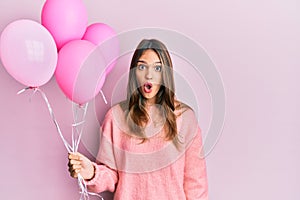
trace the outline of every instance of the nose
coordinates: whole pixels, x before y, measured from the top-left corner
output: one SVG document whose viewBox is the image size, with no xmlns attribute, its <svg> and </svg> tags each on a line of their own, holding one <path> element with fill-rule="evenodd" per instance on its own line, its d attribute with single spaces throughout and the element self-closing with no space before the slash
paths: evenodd
<svg viewBox="0 0 300 200">
<path fill-rule="evenodd" d="M 148 80 L 153 78 L 153 76 L 151 68 L 149 68 L 146 70 L 146 74 L 145 75 L 146 79 L 148 79 Z"/>
</svg>

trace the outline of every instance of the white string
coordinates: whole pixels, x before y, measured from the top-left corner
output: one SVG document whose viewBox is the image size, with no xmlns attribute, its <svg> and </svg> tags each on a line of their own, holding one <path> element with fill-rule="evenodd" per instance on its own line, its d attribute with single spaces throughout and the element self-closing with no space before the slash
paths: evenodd
<svg viewBox="0 0 300 200">
<path fill-rule="evenodd" d="M 82 135 L 85 121 L 85 117 L 86 117 L 88 107 L 88 103 L 87 103 L 82 106 L 77 104 L 73 104 L 74 122 L 72 125 L 73 129 L 72 134 L 72 138 L 74 137 L 74 143 L 73 147 L 75 152 L 77 152 Z M 79 112 L 77 111 L 82 111 L 83 109 L 83 114 L 81 118 L 80 120 L 79 118 Z M 79 128 L 80 125 L 82 125 L 80 129 L 79 131 Z M 75 133 L 77 137 L 73 136 Z"/>
<path fill-rule="evenodd" d="M 84 127 L 85 119 L 87 113 L 88 107 L 88 103 L 87 103 L 83 105 L 74 104 L 73 102 L 73 112 L 74 122 L 72 125 L 72 132 L 73 146 L 74 152 L 77 152 L 79 147 L 79 145 L 83 131 Z M 89 193 L 83 177 L 79 174 L 78 175 L 78 184 L 80 189 L 80 193 L 81 195 L 80 200 L 88 200 L 90 195 L 96 196 L 104 200 L 101 196 L 95 193 Z M 83 114 L 82 112 L 83 110 Z"/>
<path fill-rule="evenodd" d="M 85 123 L 85 121 L 80 121 L 82 122 L 74 123 L 73 122 L 72 126 L 75 127 Z"/>
<path fill-rule="evenodd" d="M 17 91 L 17 95 L 18 95 L 24 92 L 28 89 L 30 88 L 28 87 L 26 88 L 25 88 L 21 90 L 18 92 Z"/>
<path fill-rule="evenodd" d="M 66 141 L 62 133 L 58 123 L 56 119 L 52 108 L 45 93 L 37 87 L 26 87 L 17 93 L 18 95 L 24 92 L 29 89 L 33 89 L 34 93 L 32 94 L 34 94 L 38 91 L 41 95 L 43 98 L 48 108 L 50 114 L 58 132 L 68 152 L 69 153 L 73 152 L 73 153 L 77 152 L 79 144 L 83 130 L 83 128 L 81 128 L 80 132 L 77 139 L 76 139 L 72 128 L 72 146 Z M 83 177 L 79 174 L 78 175 L 78 184 L 81 191 L 80 192 L 81 195 L 80 200 L 89 200 L 89 195 L 97 196 L 98 197 L 102 200 L 104 200 L 102 196 L 98 194 L 90 192 L 88 192 L 86 184 Z M 80 121 L 82 122 L 77 122 L 71 125 L 76 129 L 78 135 L 78 131 L 77 127 L 84 124 L 84 120 Z M 83 119 L 85 119 L 87 111 L 88 104 L 87 102 L 84 106 L 84 110 Z M 78 118 L 78 114 L 76 109 L 75 111 L 75 120 L 76 122 Z"/>
<path fill-rule="evenodd" d="M 62 141 L 63 141 L 64 145 L 69 153 L 71 153 L 73 149 L 72 148 L 69 144 L 65 139 L 62 133 L 58 123 L 56 120 L 54 113 L 50 104 L 47 98 L 45 93 L 43 91 L 36 87 L 28 87 L 21 90 L 17 93 L 18 95 L 24 92 L 29 89 L 33 89 L 35 94 L 38 91 L 39 92 L 43 98 L 47 106 L 53 122 L 54 122 L 55 125 L 60 137 L 61 137 Z"/>
<path fill-rule="evenodd" d="M 83 177 L 79 174 L 78 175 L 78 184 L 81 190 L 80 194 L 81 194 L 80 200 L 84 200 L 89 199 L 89 198 L 86 185 L 85 185 Z"/>
<path fill-rule="evenodd" d="M 77 104 L 73 103 L 72 105 L 73 115 L 74 120 L 72 121 L 76 122 L 72 124 L 72 143 L 74 151 L 75 152 L 77 152 L 76 146 L 77 142 L 77 137 L 74 136 L 76 135 L 76 136 L 79 134 L 78 127 L 75 125 L 78 123 L 76 123 L 78 120 L 78 113 Z"/>
<path fill-rule="evenodd" d="M 72 145 L 74 152 L 76 152 L 75 149 L 76 140 L 75 135 L 75 131 L 77 131 L 76 127 L 73 126 L 73 123 L 72 125 Z M 78 110 L 74 109 L 74 102 L 72 105 L 73 117 L 75 121 L 77 121 L 76 117 L 77 119 L 77 111 Z M 75 112 L 75 116 L 74 114 Z"/>
<path fill-rule="evenodd" d="M 100 195 L 96 193 L 89 192 L 87 191 L 87 187 L 85 183 L 84 179 L 79 173 L 78 176 L 78 184 L 81 189 L 80 195 L 81 193 L 80 200 L 87 200 L 89 199 L 89 195 L 95 196 L 101 198 L 99 199 L 104 200 L 104 198 Z"/>
<path fill-rule="evenodd" d="M 100 90 L 100 92 L 105 103 L 106 105 L 107 103 L 107 101 L 105 96 L 102 90 Z"/>
<path fill-rule="evenodd" d="M 73 130 L 72 133 L 72 138 L 75 138 L 74 143 L 74 147 L 73 145 L 74 152 L 77 152 L 79 147 L 79 143 L 80 143 L 84 127 L 85 120 L 88 108 L 89 103 L 87 103 L 83 105 L 73 104 L 74 123 L 72 125 Z M 96 196 L 104 200 L 101 195 L 94 193 L 92 193 L 88 192 L 87 187 L 85 183 L 84 178 L 80 175 L 82 174 L 78 174 L 78 184 L 80 189 L 80 193 L 81 195 L 80 200 L 88 200 L 90 195 Z M 82 112 L 83 110 L 83 114 Z M 79 127 L 80 125 L 80 129 Z M 76 137 L 75 135 L 76 133 Z"/>
</svg>

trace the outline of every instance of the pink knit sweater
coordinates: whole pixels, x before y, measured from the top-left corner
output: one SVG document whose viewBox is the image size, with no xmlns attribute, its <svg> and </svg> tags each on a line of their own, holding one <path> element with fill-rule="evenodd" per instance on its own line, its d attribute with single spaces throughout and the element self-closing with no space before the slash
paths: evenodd
<svg viewBox="0 0 300 200">
<path fill-rule="evenodd" d="M 86 182 L 89 191 L 94 192 L 110 191 L 115 193 L 114 200 L 176 200 L 208 200 L 208 187 L 205 161 L 201 153 L 201 144 L 202 146 L 201 132 L 193 111 L 189 109 L 184 112 L 177 119 L 178 136 L 180 147 L 176 148 L 172 141 L 167 141 L 164 137 L 164 132 L 162 128 L 164 121 L 155 114 L 156 107 L 150 109 L 150 121 L 146 128 L 145 133 L 149 139 L 142 143 L 140 139 L 129 134 L 130 132 L 125 120 L 125 116 L 120 106 L 116 105 L 110 109 L 106 115 L 101 129 L 100 146 L 97 158 L 97 164 L 94 162 L 95 170 L 95 177 L 91 180 Z"/>
</svg>

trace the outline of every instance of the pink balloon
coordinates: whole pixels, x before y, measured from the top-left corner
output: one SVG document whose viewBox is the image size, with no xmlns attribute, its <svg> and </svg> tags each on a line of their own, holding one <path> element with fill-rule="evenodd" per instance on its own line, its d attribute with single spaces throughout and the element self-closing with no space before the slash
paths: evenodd
<svg viewBox="0 0 300 200">
<path fill-rule="evenodd" d="M 81 39 L 85 32 L 88 22 L 88 17 L 87 12 L 83 3 L 82 0 L 47 0 L 44 5 L 42 11 L 41 19 L 42 23 L 50 32 L 54 38 L 58 49 L 60 49 L 63 45 L 72 40 L 76 40 Z"/>
<path fill-rule="evenodd" d="M 115 66 L 117 59 L 119 55 L 119 44 L 118 40 L 116 36 L 116 32 L 109 26 L 107 24 L 101 23 L 94 23 L 87 27 L 86 31 L 82 39 L 87 40 L 93 43 L 98 46 L 98 47 L 102 52 L 107 63 L 106 72 L 106 74 L 110 73 L 114 66 Z"/>
<path fill-rule="evenodd" d="M 95 45 L 88 41 L 80 40 L 75 40 L 70 42 L 63 46 L 59 52 L 58 57 L 58 62 L 57 67 L 55 72 L 55 76 L 58 84 L 66 96 L 75 103 L 82 104 L 86 103 L 97 95 L 101 89 L 104 83 L 105 79 L 105 61 L 100 51 L 98 51 Z"/>
<path fill-rule="evenodd" d="M 1 35 L 0 44 L 0 49 L 2 62 L 8 73 L 18 81 L 27 86 L 37 87 L 47 83 L 53 75 L 57 64 L 57 49 L 54 40 L 49 32 L 39 23 L 31 20 L 21 19 L 23 20 L 18 20 L 11 23 L 5 28 Z"/>
</svg>

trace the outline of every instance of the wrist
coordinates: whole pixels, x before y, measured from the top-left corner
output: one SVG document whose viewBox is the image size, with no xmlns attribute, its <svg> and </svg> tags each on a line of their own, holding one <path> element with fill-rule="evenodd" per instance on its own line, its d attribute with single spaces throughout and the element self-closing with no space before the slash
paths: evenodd
<svg viewBox="0 0 300 200">
<path fill-rule="evenodd" d="M 88 177 L 84 180 L 88 181 L 92 180 L 95 176 L 95 170 L 96 172 L 95 165 L 93 164 L 91 164 L 92 169 L 89 177 Z"/>
</svg>

